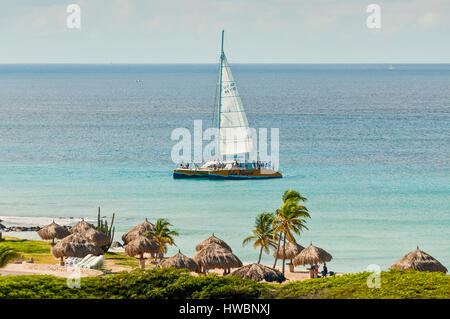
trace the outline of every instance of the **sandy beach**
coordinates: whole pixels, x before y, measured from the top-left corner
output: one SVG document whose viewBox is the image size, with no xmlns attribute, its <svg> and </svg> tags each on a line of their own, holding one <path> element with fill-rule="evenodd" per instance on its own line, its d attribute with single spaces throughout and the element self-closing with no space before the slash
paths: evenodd
<svg viewBox="0 0 450 319">
<path fill-rule="evenodd" d="M 0 270 L 0 275 L 50 275 L 60 277 L 65 277 L 65 278 L 73 276 L 88 277 L 95 277 L 103 274 L 103 272 L 99 270 L 89 269 L 82 269 L 57 265 L 43 264 L 34 264 L 25 263 L 21 264 L 9 264 L 5 267 Z"/>
<path fill-rule="evenodd" d="M 0 270 L 0 275 L 51 275 L 59 277 L 69 277 L 74 275 L 78 270 L 77 268 L 64 266 L 47 264 L 34 264 L 24 263 L 22 264 L 9 264 Z M 286 269 L 285 275 L 287 282 L 301 280 L 309 279 L 309 272 L 305 269 L 299 268 L 292 272 Z M 112 260 L 105 259 L 104 270 L 114 273 L 133 270 L 134 268 L 127 266 L 116 265 Z M 79 275 L 82 277 L 96 277 L 104 274 L 103 271 L 91 269 L 79 269 Z M 209 273 L 214 273 L 220 276 L 224 275 L 222 269 L 214 269 L 209 271 Z M 149 265 L 147 260 L 146 270 L 147 269 L 155 267 L 154 265 Z M 192 275 L 197 276 L 202 275 L 191 271 Z M 281 266 L 275 267 L 281 272 Z M 244 263 L 245 266 L 250 263 Z M 341 273 L 336 275 L 342 275 Z"/>
</svg>

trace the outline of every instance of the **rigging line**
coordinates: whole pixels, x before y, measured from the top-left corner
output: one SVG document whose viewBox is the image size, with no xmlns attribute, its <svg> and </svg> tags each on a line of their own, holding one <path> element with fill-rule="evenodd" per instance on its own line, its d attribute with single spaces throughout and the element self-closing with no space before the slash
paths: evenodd
<svg viewBox="0 0 450 319">
<path fill-rule="evenodd" d="M 224 30 L 222 30 L 221 45 L 220 59 L 220 63 L 219 88 L 218 110 L 218 140 L 220 144 L 220 134 L 221 108 L 222 89 L 223 71 L 223 61 L 225 57 L 224 52 L 223 46 L 224 42 Z M 220 146 L 219 148 L 219 153 L 218 151 L 219 156 L 218 156 L 220 160 Z"/>
</svg>

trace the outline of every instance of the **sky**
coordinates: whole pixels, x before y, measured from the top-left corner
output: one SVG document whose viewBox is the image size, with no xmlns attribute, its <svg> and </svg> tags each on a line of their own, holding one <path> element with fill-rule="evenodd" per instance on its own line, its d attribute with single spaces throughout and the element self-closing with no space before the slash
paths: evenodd
<svg viewBox="0 0 450 319">
<path fill-rule="evenodd" d="M 0 0 L 0 63 L 216 63 L 219 55 L 221 30 L 225 29 L 225 50 L 231 63 L 450 63 L 450 0 L 284 0 L 57 0 Z M 65 22 L 69 15 L 66 11 L 68 4 L 78 4 L 81 9 L 81 29 L 69 29 Z M 374 3 L 381 7 L 381 29 L 368 29 L 366 22 L 369 15 L 366 11 L 368 5 Z"/>
</svg>

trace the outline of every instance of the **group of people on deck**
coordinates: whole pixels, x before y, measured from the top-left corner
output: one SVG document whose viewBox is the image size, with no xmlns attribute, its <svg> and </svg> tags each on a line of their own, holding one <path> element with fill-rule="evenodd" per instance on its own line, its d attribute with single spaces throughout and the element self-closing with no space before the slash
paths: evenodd
<svg viewBox="0 0 450 319">
<path fill-rule="evenodd" d="M 249 162 L 240 162 L 236 161 L 230 163 L 230 162 L 226 163 L 218 161 L 215 161 L 213 165 L 209 168 L 216 169 L 223 169 L 229 164 L 231 164 L 231 168 L 257 169 L 266 168 L 270 168 L 270 163 L 266 162 L 257 161 Z M 179 166 L 180 168 L 185 169 L 193 168 L 193 169 L 197 168 L 197 165 L 188 163 L 184 164 L 185 163 L 181 163 Z"/>
<path fill-rule="evenodd" d="M 249 162 L 243 162 L 243 163 L 236 161 L 235 161 L 231 163 L 231 168 L 236 168 L 255 169 L 267 168 L 271 165 L 268 163 L 259 161 Z M 228 163 L 226 163 L 219 162 L 215 164 L 213 168 L 216 169 L 221 169 L 226 167 Z"/>
</svg>

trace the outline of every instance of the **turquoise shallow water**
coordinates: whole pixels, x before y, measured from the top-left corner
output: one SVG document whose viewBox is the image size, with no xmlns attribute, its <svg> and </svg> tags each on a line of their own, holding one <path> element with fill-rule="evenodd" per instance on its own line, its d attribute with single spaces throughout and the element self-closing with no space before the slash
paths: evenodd
<svg viewBox="0 0 450 319">
<path fill-rule="evenodd" d="M 257 127 L 278 127 L 280 131 L 280 166 L 285 178 L 279 180 L 243 181 L 172 180 L 170 152 L 173 143 L 169 133 L 176 127 L 191 127 L 195 118 L 212 123 L 212 107 L 217 70 L 215 65 L 32 65 L 5 66 L 0 66 L 0 215 L 8 223 L 42 223 L 50 217 L 76 218 L 96 216 L 96 207 L 100 205 L 106 216 L 116 211 L 118 235 L 145 219 L 168 218 L 180 233 L 177 244 L 185 254 L 194 254 L 194 245 L 214 232 L 229 243 L 242 261 L 254 261 L 258 254 L 250 247 L 241 247 L 241 240 L 249 234 L 257 213 L 276 209 L 280 204 L 282 191 L 292 188 L 307 196 L 312 218 L 308 223 L 309 229 L 298 240 L 303 246 L 312 243 L 324 248 L 334 256 L 329 268 L 338 271 L 361 271 L 374 262 L 385 268 L 417 245 L 440 260 L 445 266 L 450 267 L 450 164 L 450 65 L 394 65 L 392 72 L 382 65 L 236 65 L 233 69 L 251 125 Z M 270 263 L 273 259 L 265 255 L 263 261 Z"/>
</svg>

